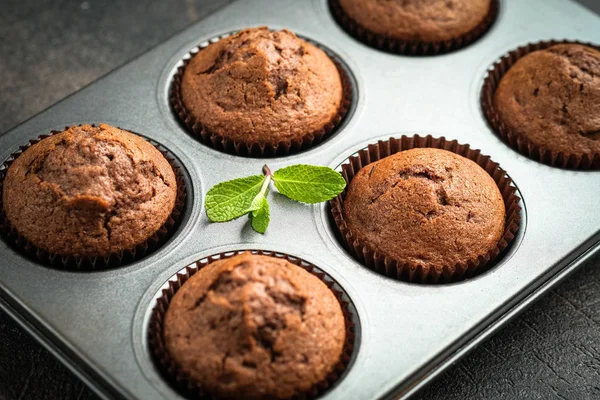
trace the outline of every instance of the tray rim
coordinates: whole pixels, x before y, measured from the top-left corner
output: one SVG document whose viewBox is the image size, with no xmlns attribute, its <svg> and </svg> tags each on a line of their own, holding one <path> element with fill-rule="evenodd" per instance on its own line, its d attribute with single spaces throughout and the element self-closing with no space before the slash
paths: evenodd
<svg viewBox="0 0 600 400">
<path fill-rule="evenodd" d="M 582 264 L 577 261 L 581 259 L 579 258 L 585 256 L 583 255 L 591 254 L 590 257 L 594 254 L 598 252 L 599 248 L 598 249 L 598 240 L 596 240 L 597 243 L 592 245 L 588 250 L 584 250 L 581 254 L 577 255 L 573 260 L 568 262 L 560 268 L 559 267 L 557 271 L 553 272 L 553 277 L 546 283 L 552 287 L 560 281 L 554 281 L 555 277 L 557 280 L 560 276 L 561 281 L 565 276 L 561 275 L 565 272 L 569 274 Z M 102 77 L 86 86 L 90 86 L 96 83 L 101 80 L 105 77 L 112 74 L 115 71 L 128 64 L 133 62 L 147 53 L 141 55 L 118 67 L 114 70 L 108 73 Z M 7 133 L 23 125 L 28 121 L 35 118 L 36 116 L 31 117 L 31 118 L 8 131 Z M 524 303 L 530 296 L 525 296 L 520 300 L 518 302 L 518 307 L 522 302 Z M 538 295 L 532 296 L 538 291 L 537 289 L 529 295 L 534 299 L 538 297 Z M 599 236 L 600 232 L 599 231 L 592 235 L 592 239 Z M 214 11 L 216 12 L 232 4 L 226 4 L 222 7 Z M 3 296 L 1 284 L 0 287 L 0 298 Z M 568 258 L 576 253 L 576 251 L 572 251 L 574 252 L 569 253 Z M 70 97 L 74 95 L 80 91 L 78 91 L 66 97 L 65 99 Z M 410 393 L 406 391 L 405 395 L 409 395 L 413 393 L 412 388 Z M 457 349 L 457 353 L 462 351 L 463 347 Z M 550 271 L 553 267 L 548 267 L 546 271 Z M 516 315 L 510 315 L 507 320 L 515 316 Z M 490 335 L 486 334 L 481 337 L 485 338 Z M 522 307 L 526 307 L 531 303 L 527 303 Z M 42 338 L 44 337 L 43 333 L 40 333 L 40 337 Z M 148 50 L 150 53 L 155 46 Z M 554 264 L 554 266 L 560 265 L 561 263 L 560 261 L 558 264 Z M 4 308 L 4 304 L 0 304 L 0 307 Z M 36 314 L 29 314 L 31 315 L 37 318 Z M 65 361 L 69 362 L 68 358 L 65 357 Z M 177 36 L 180 32 L 172 36 Z M 29 322 L 26 319 L 24 322 L 27 323 Z M 502 325 L 505 321 L 504 321 L 499 323 Z M 456 357 L 462 356 L 462 353 Z M 160 46 L 163 42 L 156 46 Z M 481 147 L 476 145 L 473 147 Z M 505 3 L 505 0 L 503 0 L 502 3 Z M 489 144 L 486 148 L 487 149 L 489 148 Z M 15 318 L 14 317 L 11 313 L 11 317 Z M 23 322 L 19 321 L 20 325 Z M 208 15 L 203 18 L 204 20 Z M 165 42 L 170 40 L 166 39 Z M 512 311 L 508 311 L 507 313 L 507 314 Z M 33 326 L 32 329 L 36 329 Z M 470 352 L 470 349 L 466 350 Z M 293 160 L 295 158 L 290 158 Z M 51 346 L 53 344 L 48 344 Z M 75 374 L 79 376 L 78 373 Z M 184 31 L 186 30 L 188 29 L 184 29 Z M 79 90 L 83 90 L 85 88 Z M 50 106 L 50 108 L 54 106 Z M 510 172 L 510 168 L 509 170 L 508 172 Z M 548 289 L 544 289 L 544 291 Z M 435 372 L 436 374 L 439 372 Z M 90 383 L 86 381 L 86 383 Z M 315 0 L 318 1 L 320 0 Z M 519 312 L 521 311 L 516 311 Z"/>
</svg>

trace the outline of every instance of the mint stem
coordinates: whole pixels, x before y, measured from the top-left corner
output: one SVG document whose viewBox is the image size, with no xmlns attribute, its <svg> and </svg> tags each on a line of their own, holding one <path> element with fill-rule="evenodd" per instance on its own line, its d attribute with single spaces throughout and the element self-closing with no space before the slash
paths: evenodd
<svg viewBox="0 0 600 400">
<path fill-rule="evenodd" d="M 263 183 L 260 191 L 258 196 L 265 196 L 266 193 L 269 187 L 272 177 L 272 173 L 268 166 L 265 164 L 263 167 L 263 174 L 264 174 L 266 178 Z"/>
<path fill-rule="evenodd" d="M 269 167 L 265 164 L 262 169 L 263 173 L 266 177 L 271 177 L 272 175 L 272 173 Z"/>
</svg>

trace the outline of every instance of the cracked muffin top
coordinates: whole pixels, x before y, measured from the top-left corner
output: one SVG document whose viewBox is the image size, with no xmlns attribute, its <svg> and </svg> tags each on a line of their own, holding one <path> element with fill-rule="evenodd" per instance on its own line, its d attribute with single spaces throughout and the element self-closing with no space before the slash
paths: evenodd
<svg viewBox="0 0 600 400">
<path fill-rule="evenodd" d="M 205 129 L 233 141 L 247 143 L 274 144 L 301 138 L 306 135 L 322 130 L 337 114 L 342 101 L 342 82 L 336 66 L 324 51 L 300 39 L 288 30 L 272 32 L 265 27 L 247 29 L 210 45 L 196 54 L 184 70 L 181 86 L 181 98 L 186 109 Z"/>
<path fill-rule="evenodd" d="M 218 398 L 270 399 L 282 399 L 306 392 L 314 385 L 324 380 L 340 359 L 345 341 L 345 320 L 338 300 L 328 287 L 314 275 L 283 259 L 244 253 L 231 258 L 218 260 L 201 269 L 182 285 L 171 301 L 164 320 L 164 336 L 167 350 L 180 369 L 193 381 Z"/>
<path fill-rule="evenodd" d="M 36 246 L 52 254 L 89 257 L 104 256 L 134 247 L 150 238 L 167 220 L 174 207 L 177 191 L 175 175 L 169 163 L 153 145 L 137 135 L 105 124 L 96 127 L 89 125 L 75 126 L 44 139 L 25 150 L 8 169 L 3 186 L 3 207 L 6 217 L 18 232 Z"/>
<path fill-rule="evenodd" d="M 399 152 L 363 167 L 350 182 L 343 208 L 344 219 L 353 235 L 376 252 L 404 263 L 439 269 L 465 263 L 487 253 L 496 247 L 503 233 L 505 225 L 505 208 L 502 196 L 494 180 L 475 162 L 449 151 L 431 148 L 418 148 Z"/>
<path fill-rule="evenodd" d="M 480 25 L 488 14 L 491 6 L 491 0 L 350 0 L 339 0 L 340 5 L 345 14 L 361 26 L 373 33 L 398 40 L 432 42 L 449 40 L 458 38 L 472 31 Z"/>
<path fill-rule="evenodd" d="M 506 73 L 501 80 L 494 94 L 494 107 L 504 124 L 518 137 L 523 137 L 537 146 L 566 154 L 591 155 L 600 153 L 600 52 L 592 48 L 574 44 L 559 44 L 546 49 L 533 52 L 519 59 Z"/>
</svg>

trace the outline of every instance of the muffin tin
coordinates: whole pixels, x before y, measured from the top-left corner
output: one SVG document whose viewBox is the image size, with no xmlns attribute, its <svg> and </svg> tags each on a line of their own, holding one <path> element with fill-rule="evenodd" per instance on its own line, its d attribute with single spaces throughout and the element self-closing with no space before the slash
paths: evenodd
<svg viewBox="0 0 600 400">
<path fill-rule="evenodd" d="M 175 235 L 158 250 L 139 261 L 117 269 L 93 272 L 70 272 L 53 269 L 29 260 L 0 240 L 0 305 L 104 398 L 181 398 L 160 375 L 148 349 L 147 329 L 153 307 L 170 280 L 187 265 L 211 255 L 246 249 L 273 251 L 301 258 L 319 267 L 344 290 L 356 314 L 356 348 L 346 374 L 324 397 L 330 399 L 407 397 L 488 336 L 600 250 L 600 172 L 565 170 L 540 164 L 517 153 L 499 139 L 486 124 L 480 105 L 480 93 L 487 70 L 505 53 L 527 43 L 561 38 L 600 44 L 599 17 L 570 1 L 502 0 L 497 21 L 481 39 L 459 51 L 432 57 L 406 57 L 383 53 L 355 41 L 335 23 L 324 0 L 305 2 L 248 0 L 231 4 L 0 137 L 0 162 L 34 138 L 69 125 L 103 122 L 142 134 L 166 147 L 181 162 L 187 183 L 187 204 Z M 421 285 L 397 281 L 372 272 L 353 259 L 338 241 L 331 226 L 326 204 L 310 206 L 292 202 L 273 192 L 271 199 L 272 222 L 264 236 L 253 232 L 245 217 L 222 225 L 208 222 L 202 203 L 207 189 L 220 181 L 258 173 L 265 162 L 273 169 L 297 163 L 325 165 L 337 168 L 355 153 L 373 143 L 406 134 L 442 136 L 479 149 L 506 170 L 516 185 L 521 202 L 521 226 L 514 241 L 490 270 L 464 282 L 440 285 Z M 348 68 L 353 76 L 355 101 L 342 128 L 321 144 L 296 155 L 266 159 L 237 157 L 208 148 L 189 135 L 169 107 L 168 92 L 172 77 L 187 52 L 206 41 L 251 25 L 289 29 L 330 49 Z"/>
</svg>

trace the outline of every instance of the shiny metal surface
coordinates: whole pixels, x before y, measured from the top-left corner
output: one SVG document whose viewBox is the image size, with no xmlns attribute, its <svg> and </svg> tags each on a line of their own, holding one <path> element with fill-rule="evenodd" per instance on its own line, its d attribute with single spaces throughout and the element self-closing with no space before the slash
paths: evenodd
<svg viewBox="0 0 600 400">
<path fill-rule="evenodd" d="M 350 295 L 361 321 L 360 344 L 355 363 L 343 381 L 325 397 L 329 399 L 372 399 L 406 395 L 487 336 L 600 248 L 600 172 L 566 171 L 542 165 L 521 156 L 499 140 L 487 127 L 479 106 L 479 93 L 486 71 L 502 54 L 527 42 L 563 38 L 600 43 L 600 18 L 573 2 L 558 0 L 502 0 L 499 18 L 483 39 L 460 51 L 437 57 L 402 57 L 379 52 L 354 41 L 337 26 L 327 10 L 326 1 L 248 0 L 233 3 L 0 137 L 0 161 L 28 140 L 71 124 L 104 122 L 143 134 L 167 147 L 185 165 L 191 180 L 188 210 L 176 235 L 158 251 L 137 263 L 111 271 L 84 273 L 57 271 L 26 260 L 0 240 L 0 307 L 5 308 L 104 396 L 145 399 L 178 398 L 159 376 L 146 349 L 145 326 L 157 292 L 170 277 L 188 263 L 211 254 L 229 250 L 249 248 L 279 251 L 302 257 L 326 270 Z M 346 63 L 356 79 L 358 96 L 354 113 L 342 130 L 321 145 L 297 155 L 266 160 L 273 169 L 300 162 L 336 167 L 353 153 L 375 140 L 403 134 L 424 133 L 450 138 L 482 150 L 510 174 L 522 196 L 523 220 L 518 239 L 500 263 L 489 272 L 468 281 L 449 285 L 425 286 L 398 282 L 373 273 L 353 260 L 336 241 L 326 217 L 325 206 L 305 206 L 271 195 L 272 222 L 265 236 L 254 233 L 243 218 L 226 224 L 210 224 L 203 211 L 203 198 L 207 188 L 221 181 L 259 172 L 265 160 L 234 157 L 212 150 L 185 133 L 168 107 L 167 90 L 175 66 L 190 49 L 210 38 L 256 24 L 290 29 L 329 48 Z"/>
</svg>

